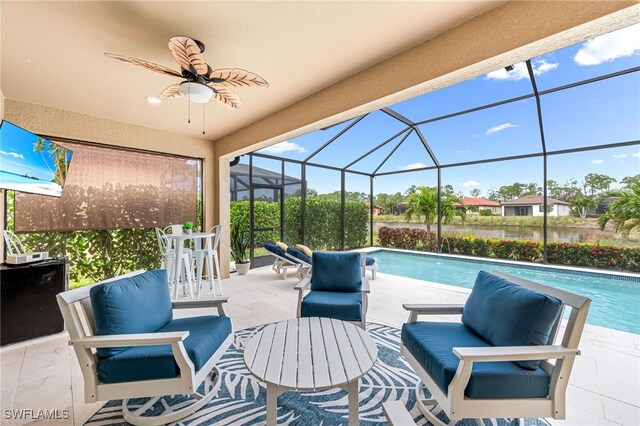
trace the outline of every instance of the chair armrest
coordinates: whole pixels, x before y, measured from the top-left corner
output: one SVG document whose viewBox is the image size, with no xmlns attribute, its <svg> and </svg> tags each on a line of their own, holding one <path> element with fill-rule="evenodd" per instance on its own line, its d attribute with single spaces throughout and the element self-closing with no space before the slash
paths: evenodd
<svg viewBox="0 0 640 426">
<path fill-rule="evenodd" d="M 305 277 L 307 278 L 303 278 L 299 283 L 295 285 L 294 289 L 299 290 L 304 290 L 310 287 L 311 282 L 311 278 L 309 277 Z"/>
<path fill-rule="evenodd" d="M 91 348 L 116 347 L 145 346 L 149 346 L 166 344 L 170 344 L 183 341 L 189 336 L 189 331 L 177 331 L 175 332 L 145 333 L 143 334 L 129 334 L 113 335 L 93 336 L 70 340 L 70 344 Z"/>
<path fill-rule="evenodd" d="M 576 348 L 572 349 L 564 347 L 560 345 L 546 345 L 544 346 L 507 346 L 485 347 L 454 347 L 453 352 L 460 360 L 465 361 L 483 362 L 504 361 L 519 361 L 549 359 L 558 359 L 567 357 L 580 355 L 580 350 Z"/>
<path fill-rule="evenodd" d="M 404 309 L 413 313 L 414 312 L 419 315 L 440 315 L 457 314 L 461 314 L 463 310 L 464 306 L 463 304 L 403 304 Z"/>
<path fill-rule="evenodd" d="M 172 302 L 172 308 L 175 309 L 200 308 L 217 307 L 229 301 L 229 297 L 217 297 L 217 298 L 197 300 L 193 300 L 177 301 Z"/>
<path fill-rule="evenodd" d="M 363 276 L 361 279 L 361 291 L 364 293 L 370 293 L 370 284 L 368 278 Z"/>
<path fill-rule="evenodd" d="M 224 308 L 223 304 L 228 302 L 229 298 L 227 297 L 217 297 L 217 298 L 198 300 L 189 300 L 172 302 L 172 309 L 199 308 L 217 307 L 218 312 L 218 316 L 222 317 L 227 316 L 226 312 Z"/>
</svg>

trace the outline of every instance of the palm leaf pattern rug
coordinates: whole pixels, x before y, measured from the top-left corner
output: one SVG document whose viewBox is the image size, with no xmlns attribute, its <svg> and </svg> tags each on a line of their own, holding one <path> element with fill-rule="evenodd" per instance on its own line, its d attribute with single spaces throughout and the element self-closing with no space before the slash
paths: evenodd
<svg viewBox="0 0 640 426">
<path fill-rule="evenodd" d="M 244 366 L 243 353 L 245 345 L 251 337 L 266 325 L 236 331 L 234 343 L 220 361 L 217 366 L 221 376 L 216 385 L 218 394 L 208 405 L 175 425 L 182 426 L 212 425 L 220 426 L 265 424 L 266 418 L 266 387 L 254 378 Z M 381 425 L 387 423 L 382 411 L 382 403 L 387 401 L 402 400 L 418 426 L 429 424 L 420 413 L 416 405 L 416 389 L 419 379 L 399 353 L 400 329 L 374 323 L 367 323 L 367 330 L 378 346 L 378 359 L 372 370 L 360 380 L 360 425 Z M 303 392 L 289 391 L 278 396 L 278 425 L 335 426 L 348 424 L 348 406 L 347 393 L 339 388 L 320 392 Z M 105 404 L 86 424 L 91 426 L 106 425 L 127 425 L 122 416 L 121 400 L 113 400 Z M 149 415 L 181 408 L 192 401 L 188 396 L 168 396 L 162 398 L 144 414 Z M 549 426 L 548 422 L 541 419 L 490 420 L 485 418 L 484 425 L 504 426 L 518 423 L 530 426 Z M 130 400 L 130 410 L 144 405 L 147 398 Z M 466 419 L 457 423 L 458 426 L 476 425 L 475 421 Z M 448 423 L 446 415 L 440 411 L 438 417 Z M 211 382 L 206 382 L 203 386 L 212 387 Z"/>
</svg>

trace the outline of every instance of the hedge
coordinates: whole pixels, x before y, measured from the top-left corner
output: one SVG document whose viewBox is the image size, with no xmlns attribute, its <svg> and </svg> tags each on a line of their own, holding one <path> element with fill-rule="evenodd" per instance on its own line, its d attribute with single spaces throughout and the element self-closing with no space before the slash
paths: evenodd
<svg viewBox="0 0 640 426">
<path fill-rule="evenodd" d="M 547 247 L 547 257 L 548 263 L 555 264 L 640 272 L 640 248 L 623 248 L 585 243 L 548 242 Z M 543 262 L 543 243 L 534 241 L 508 240 L 485 238 L 479 238 L 474 236 L 452 237 L 447 236 L 448 245 L 443 249 L 448 251 L 450 246 L 451 254 L 457 254 L 536 262 Z M 435 252 L 437 248 L 435 233 L 426 230 L 411 228 L 398 228 L 380 227 L 378 234 L 378 244 L 383 247 L 388 247 Z"/>
<path fill-rule="evenodd" d="M 306 199 L 305 208 L 305 219 L 306 223 L 305 238 L 305 244 L 315 250 L 340 250 L 341 241 L 340 220 L 341 214 L 340 201 L 322 199 L 311 197 Z M 362 247 L 367 244 L 368 228 L 368 211 L 364 203 L 356 202 L 345 202 L 345 248 L 353 248 Z M 284 243 L 293 244 L 302 242 L 301 221 L 301 197 L 292 197 L 285 200 L 284 207 L 285 222 Z M 254 201 L 254 228 L 275 228 L 280 226 L 279 219 L 280 215 L 279 204 L 265 201 Z M 245 224 L 247 231 L 249 227 L 249 201 L 231 201 L 230 219 L 232 224 L 238 221 Z M 279 231 L 258 231 L 255 239 L 256 247 L 267 241 L 276 241 L 280 239 Z"/>
<path fill-rule="evenodd" d="M 160 253 L 154 229 L 137 229 L 37 233 L 21 234 L 20 238 L 27 251 L 48 251 L 51 256 L 65 256 L 69 257 L 71 288 L 83 284 L 87 281 L 95 282 L 140 269 L 151 269 L 160 267 Z"/>
</svg>

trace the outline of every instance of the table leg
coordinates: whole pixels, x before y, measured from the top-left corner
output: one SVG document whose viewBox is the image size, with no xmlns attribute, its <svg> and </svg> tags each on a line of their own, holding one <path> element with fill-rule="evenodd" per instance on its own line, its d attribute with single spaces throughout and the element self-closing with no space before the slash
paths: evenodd
<svg viewBox="0 0 640 426">
<path fill-rule="evenodd" d="M 348 389 L 347 387 L 348 394 L 349 426 L 359 426 L 359 378 L 353 382 L 348 384 Z"/>
<path fill-rule="evenodd" d="M 276 384 L 267 383 L 267 413 L 266 426 L 277 426 L 277 399 L 279 392 L 279 388 Z"/>
</svg>

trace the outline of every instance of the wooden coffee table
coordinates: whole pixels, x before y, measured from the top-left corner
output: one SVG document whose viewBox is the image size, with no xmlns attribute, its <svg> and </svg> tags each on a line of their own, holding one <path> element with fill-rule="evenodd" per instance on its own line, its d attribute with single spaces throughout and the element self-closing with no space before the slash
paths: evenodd
<svg viewBox="0 0 640 426">
<path fill-rule="evenodd" d="M 377 346 L 366 331 L 349 323 L 329 318 L 301 318 L 270 324 L 250 339 L 244 351 L 244 362 L 253 376 L 267 384 L 267 426 L 275 426 L 277 422 L 277 395 L 289 390 L 308 391 L 319 391 L 337 387 L 344 388 L 348 393 L 349 426 L 357 426 L 359 422 L 359 378 L 366 374 L 373 366 L 377 358 Z"/>
</svg>

